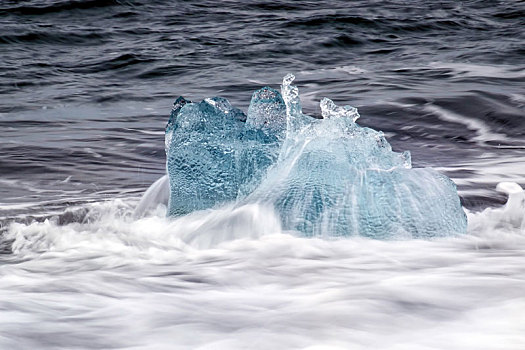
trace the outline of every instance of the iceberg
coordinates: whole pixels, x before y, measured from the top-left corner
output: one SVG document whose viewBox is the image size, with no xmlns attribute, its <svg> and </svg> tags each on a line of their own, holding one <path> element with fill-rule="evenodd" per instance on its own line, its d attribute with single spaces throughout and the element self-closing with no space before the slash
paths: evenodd
<svg viewBox="0 0 525 350">
<path fill-rule="evenodd" d="M 348 106 L 340 107 L 326 97 L 321 102 L 322 120 L 302 113 L 298 89 L 292 83 L 295 77 L 289 73 L 283 80 L 281 92 L 266 86 L 253 94 L 247 115 L 224 99 L 217 97 L 193 103 L 181 97 L 175 102 L 166 130 L 167 169 L 170 188 L 168 208 L 168 216 L 183 215 L 193 211 L 217 207 L 226 203 L 233 203 L 238 206 L 249 204 L 260 204 L 273 207 L 278 214 L 283 228 L 308 236 L 336 237 L 341 236 L 362 236 L 381 239 L 400 238 L 428 238 L 466 233 L 467 219 L 461 206 L 455 185 L 449 178 L 430 168 L 412 168 L 409 152 L 394 152 L 382 132 L 358 125 L 356 121 L 360 117 L 356 108 Z"/>
</svg>

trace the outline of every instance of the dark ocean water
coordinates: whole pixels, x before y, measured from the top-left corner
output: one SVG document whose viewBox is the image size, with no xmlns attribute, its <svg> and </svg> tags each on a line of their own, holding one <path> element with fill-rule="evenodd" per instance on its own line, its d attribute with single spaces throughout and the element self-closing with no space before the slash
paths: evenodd
<svg viewBox="0 0 525 350">
<path fill-rule="evenodd" d="M 411 150 L 414 167 L 435 167 L 455 180 L 465 208 L 475 211 L 504 204 L 507 197 L 495 191 L 497 183 L 508 180 L 525 186 L 525 1 L 253 1 L 42 0 L 20 1 L 0 0 L 0 234 L 7 237 L 0 246 L 4 250 L 0 283 L 0 349 L 55 348 L 198 348 L 307 348 L 315 345 L 348 348 L 404 348 L 495 349 L 523 349 L 524 341 L 517 310 L 525 311 L 525 300 L 517 292 L 525 287 L 523 231 L 502 244 L 496 236 L 479 235 L 461 242 L 412 242 L 407 244 L 351 241 L 332 246 L 330 242 L 270 238 L 205 253 L 188 252 L 171 235 L 192 220 L 170 223 L 161 216 L 131 223 L 125 219 L 142 193 L 165 172 L 164 129 L 174 100 L 180 95 L 195 101 L 219 95 L 246 111 L 252 92 L 266 84 L 277 89 L 285 73 L 295 73 L 305 113 L 320 116 L 319 100 L 323 97 L 359 108 L 361 124 L 383 131 L 396 151 Z M 449 334 L 451 343 L 443 344 L 432 331 Z M 291 258 L 283 252 L 294 252 L 292 270 L 280 270 Z M 194 219 L 212 223 L 234 214 Z M 368 257 L 347 256 L 345 251 L 368 251 Z M 476 232 L 486 225 L 470 219 Z M 424 335 L 415 339 L 408 329 Z M 354 270 L 341 270 L 340 266 L 356 266 Z M 41 221 L 61 214 L 50 223 Z M 262 289 L 268 299 L 257 297 Z M 466 344 L 463 339 L 480 340 Z"/>
<path fill-rule="evenodd" d="M 219 95 L 246 110 L 252 91 L 267 84 L 276 88 L 287 71 L 296 74 L 305 112 L 319 114 L 318 102 L 323 96 L 358 107 L 362 116 L 361 123 L 384 131 L 396 150 L 411 150 L 415 166 L 435 166 L 457 180 L 465 205 L 478 209 L 501 201 L 492 189 L 502 179 L 525 183 L 525 121 L 524 2 L 514 1 L 442 1 L 435 5 L 422 1 L 407 4 L 403 1 L 223 2 L 189 1 L 4 1 L 0 1 L 0 139 L 0 202 L 11 205 L 3 217 L 65 207 L 73 202 L 138 194 L 164 172 L 163 131 L 173 100 L 181 94 L 193 100 Z"/>
</svg>

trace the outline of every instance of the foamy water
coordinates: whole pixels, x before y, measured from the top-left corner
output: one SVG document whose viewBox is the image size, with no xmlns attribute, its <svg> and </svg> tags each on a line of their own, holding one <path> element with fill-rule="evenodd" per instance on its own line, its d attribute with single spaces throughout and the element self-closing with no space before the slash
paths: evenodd
<svg viewBox="0 0 525 350">
<path fill-rule="evenodd" d="M 136 200 L 116 200 L 86 205 L 83 210 L 69 209 L 69 213 L 44 222 L 12 223 L 6 234 L 12 241 L 13 255 L 3 255 L 0 269 L 0 348 L 93 349 L 109 348 L 140 349 L 523 349 L 525 342 L 525 226 L 523 193 L 518 191 L 504 207 L 469 214 L 469 233 L 461 237 L 432 240 L 383 241 L 358 238 L 330 240 L 299 238 L 292 232 L 282 232 L 278 219 L 271 209 L 253 205 L 234 209 L 229 207 L 195 213 L 176 219 L 167 219 L 163 203 L 138 219 L 135 210 Z M 515 187 L 503 185 L 503 189 L 510 193 Z M 64 224 L 64 216 L 71 221 Z"/>
<path fill-rule="evenodd" d="M 55 349 L 441 349 L 525 349 L 525 206 L 512 184 L 499 187 L 512 197 L 510 202 L 494 188 L 504 180 L 525 186 L 525 67 L 523 57 L 523 2 L 511 0 L 491 1 L 342 1 L 231 1 L 187 0 L 182 2 L 139 0 L 28 0 L 0 2 L 0 293 L 0 350 Z M 410 150 L 415 167 L 433 167 L 454 180 L 469 220 L 468 235 L 430 240 L 377 241 L 354 237 L 336 240 L 308 239 L 283 231 L 272 208 L 257 206 L 223 207 L 170 220 L 165 217 L 167 195 L 162 179 L 140 200 L 142 193 L 165 172 L 164 131 L 172 104 L 180 94 L 193 101 L 221 95 L 246 112 L 252 91 L 265 85 L 277 88 L 285 73 L 296 72 L 305 114 L 320 116 L 319 102 L 325 95 L 338 104 L 358 106 L 364 126 L 383 131 L 395 151 Z"/>
</svg>

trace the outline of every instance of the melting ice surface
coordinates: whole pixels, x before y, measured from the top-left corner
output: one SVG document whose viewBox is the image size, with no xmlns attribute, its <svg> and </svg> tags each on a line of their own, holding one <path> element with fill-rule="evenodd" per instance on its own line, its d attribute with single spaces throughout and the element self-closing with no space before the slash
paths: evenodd
<svg viewBox="0 0 525 350">
<path fill-rule="evenodd" d="M 297 86 L 291 85 L 295 76 L 289 74 L 282 80 L 281 93 L 267 86 L 255 92 L 246 115 L 223 98 L 208 98 L 199 103 L 192 103 L 181 97 L 175 103 L 166 131 L 167 170 L 170 184 L 168 216 L 178 216 L 228 203 L 236 205 L 259 204 L 274 208 L 280 219 L 283 230 L 294 230 L 305 236 L 342 236 L 359 235 L 375 238 L 426 238 L 466 233 L 467 221 L 454 184 L 449 178 L 430 168 L 412 168 L 409 152 L 398 153 L 393 151 L 382 132 L 359 126 L 355 121 L 360 117 L 356 109 L 349 106 L 339 107 L 326 98 L 321 101 L 322 119 L 317 119 L 302 113 Z"/>
</svg>

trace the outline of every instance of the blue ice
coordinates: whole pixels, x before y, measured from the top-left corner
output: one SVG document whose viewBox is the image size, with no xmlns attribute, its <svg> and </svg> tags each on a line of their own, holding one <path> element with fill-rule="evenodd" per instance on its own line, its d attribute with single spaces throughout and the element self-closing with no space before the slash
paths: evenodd
<svg viewBox="0 0 525 350">
<path fill-rule="evenodd" d="M 290 73 L 283 80 L 280 92 L 266 86 L 253 94 L 247 116 L 224 99 L 217 97 L 193 103 L 181 98 L 176 101 L 166 129 L 167 170 L 170 184 L 168 215 L 176 216 L 233 202 L 239 205 L 258 203 L 273 206 L 279 215 L 284 229 L 298 232 L 305 236 L 321 236 L 326 237 L 359 235 L 374 238 L 426 238 L 452 235 L 466 232 L 467 222 L 455 185 L 449 178 L 430 168 L 411 168 L 410 152 L 394 152 L 381 131 L 359 126 L 355 121 L 360 117 L 357 109 L 349 106 L 339 107 L 326 98 L 321 101 L 322 119 L 317 119 L 302 113 L 297 86 L 292 85 L 294 78 Z"/>
</svg>

